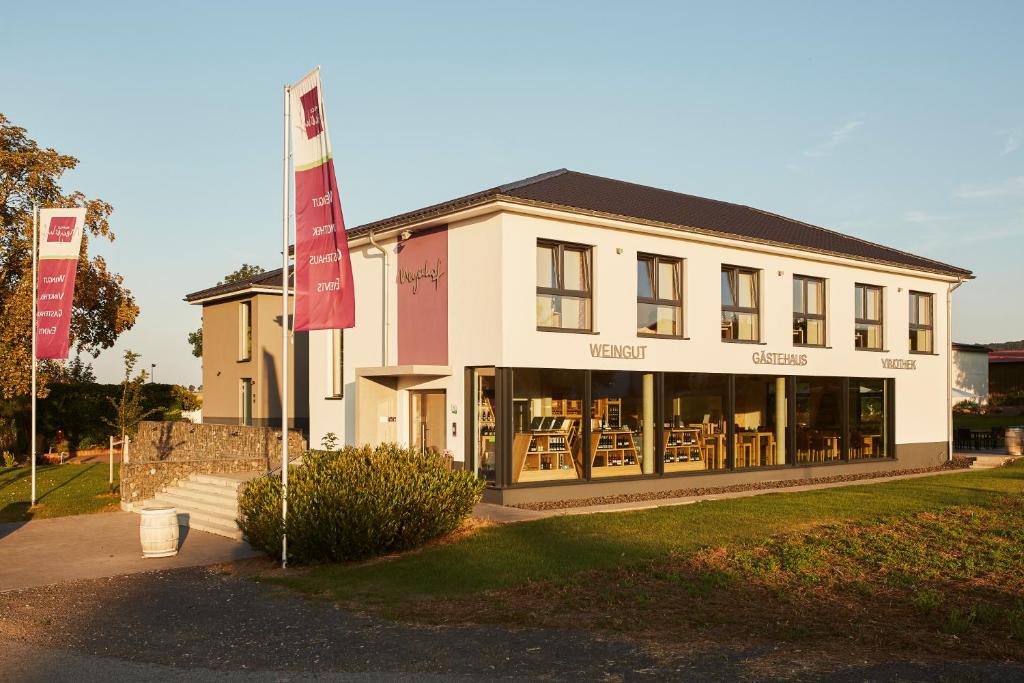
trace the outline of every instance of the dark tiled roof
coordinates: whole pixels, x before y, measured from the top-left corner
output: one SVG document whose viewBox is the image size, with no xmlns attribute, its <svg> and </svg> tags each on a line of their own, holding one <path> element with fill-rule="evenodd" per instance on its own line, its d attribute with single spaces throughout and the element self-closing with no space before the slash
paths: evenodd
<svg viewBox="0 0 1024 683">
<path fill-rule="evenodd" d="M 772 244 L 963 277 L 972 276 L 968 270 L 887 247 L 751 207 L 561 169 L 357 227 L 349 231 L 350 239 L 378 230 L 391 228 L 499 199 L 571 209 L 608 216 L 652 222 L 682 230 Z"/>
<path fill-rule="evenodd" d="M 952 345 L 953 350 L 968 352 L 991 353 L 993 352 L 987 347 L 983 345 L 953 342 Z"/>
<path fill-rule="evenodd" d="M 253 287 L 280 289 L 281 277 L 282 270 L 279 268 L 274 270 L 262 272 L 248 279 L 217 285 L 213 287 L 187 294 L 184 300 L 188 303 L 217 296 L 221 296 L 236 292 L 241 292 Z M 293 279 L 289 278 L 292 284 Z"/>
</svg>

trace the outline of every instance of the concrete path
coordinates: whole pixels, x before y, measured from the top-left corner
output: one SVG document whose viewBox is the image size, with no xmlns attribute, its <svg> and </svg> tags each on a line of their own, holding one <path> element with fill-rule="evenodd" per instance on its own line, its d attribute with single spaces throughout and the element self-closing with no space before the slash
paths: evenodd
<svg viewBox="0 0 1024 683">
<path fill-rule="evenodd" d="M 860 480 L 820 483 L 813 483 L 805 485 L 760 489 L 648 500 L 594 505 L 547 510 L 530 510 L 483 503 L 478 504 L 474 509 L 473 516 L 477 519 L 502 523 L 520 522 L 557 516 L 589 514 L 643 510 L 667 506 L 687 505 L 701 501 L 721 500 L 748 497 L 768 494 L 807 491 L 840 487 L 876 484 L 900 480 L 967 472 L 972 471 L 967 469 L 954 469 L 914 474 L 909 474 Z M 1002 465 L 1007 457 L 996 458 L 992 456 L 991 462 L 986 460 L 984 465 L 975 465 L 974 469 L 984 469 Z"/>
<path fill-rule="evenodd" d="M 14 523 L 0 524 L 0 592 L 15 589 L 49 585 L 67 581 L 107 577 L 181 567 L 210 565 L 259 555 L 247 543 L 182 527 L 180 531 L 179 552 L 173 557 L 143 559 L 139 536 L 139 515 L 125 512 L 111 512 Z"/>
</svg>

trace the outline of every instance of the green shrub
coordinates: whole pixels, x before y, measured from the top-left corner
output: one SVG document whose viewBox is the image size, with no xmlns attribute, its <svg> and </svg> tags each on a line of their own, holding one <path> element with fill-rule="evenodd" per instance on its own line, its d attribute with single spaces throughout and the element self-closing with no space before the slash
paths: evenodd
<svg viewBox="0 0 1024 683">
<path fill-rule="evenodd" d="M 339 451 L 312 451 L 303 456 L 303 464 L 290 471 L 287 527 L 289 559 L 297 563 L 355 560 L 414 548 L 455 531 L 480 499 L 485 484 L 468 471 L 450 471 L 444 455 L 424 454 L 392 444 L 375 447 L 346 447 Z M 246 485 L 239 504 L 239 525 L 253 546 L 276 556 L 281 550 L 281 487 L 279 477 L 263 477 Z"/>
<path fill-rule="evenodd" d="M 2 459 L 2 468 L 13 468 L 17 465 L 14 457 L 12 453 L 7 450 L 3 450 L 5 451 L 0 452 L 0 459 Z"/>
</svg>

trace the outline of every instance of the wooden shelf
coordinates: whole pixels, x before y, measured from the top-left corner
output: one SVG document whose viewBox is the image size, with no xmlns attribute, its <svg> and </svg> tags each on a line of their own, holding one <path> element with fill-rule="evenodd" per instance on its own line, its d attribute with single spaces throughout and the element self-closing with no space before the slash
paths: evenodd
<svg viewBox="0 0 1024 683">
<path fill-rule="evenodd" d="M 572 449 L 575 423 L 570 420 L 565 430 L 541 430 L 517 433 L 513 441 L 513 481 L 517 483 L 521 481 L 536 481 L 566 478 L 576 479 L 582 477 L 582 467 L 573 454 Z"/>
</svg>

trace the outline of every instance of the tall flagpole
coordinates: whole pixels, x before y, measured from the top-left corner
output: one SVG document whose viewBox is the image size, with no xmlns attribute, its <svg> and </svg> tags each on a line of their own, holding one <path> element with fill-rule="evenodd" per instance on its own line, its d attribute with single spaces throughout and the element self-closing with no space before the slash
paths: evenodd
<svg viewBox="0 0 1024 683">
<path fill-rule="evenodd" d="M 32 210 L 32 305 L 31 382 L 31 499 L 30 505 L 34 507 L 36 503 L 36 464 L 37 400 L 36 396 L 37 392 L 37 340 L 36 336 L 37 318 L 37 220 L 38 211 L 36 205 L 33 201 Z"/>
<path fill-rule="evenodd" d="M 284 126 L 282 175 L 283 191 L 282 214 L 282 387 L 282 467 L 281 471 L 282 491 L 282 543 L 281 556 L 282 568 L 287 567 L 287 539 L 286 526 L 288 507 L 288 461 L 289 445 L 288 420 L 289 356 L 288 349 L 289 327 L 289 286 L 289 198 L 289 166 L 288 159 L 290 112 L 290 88 L 286 85 L 284 89 Z"/>
</svg>

